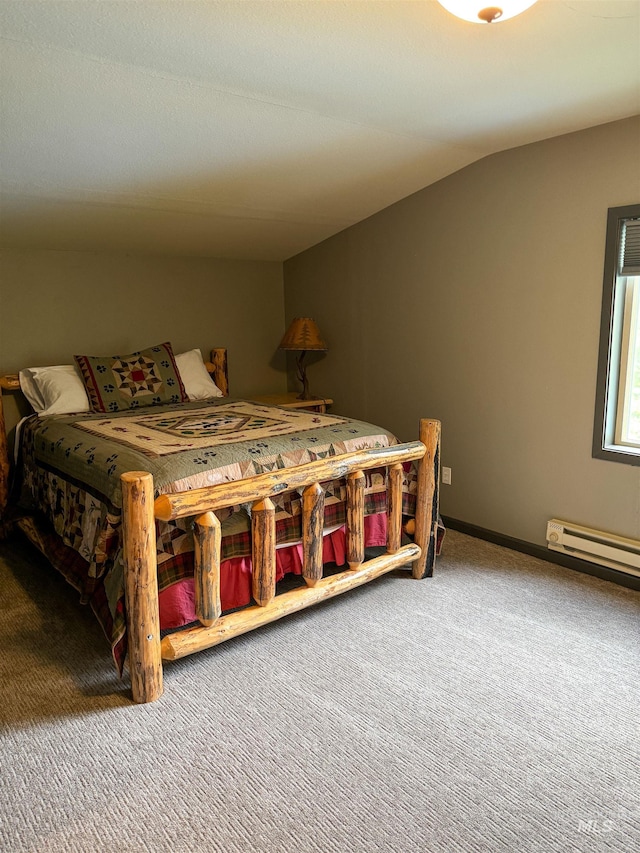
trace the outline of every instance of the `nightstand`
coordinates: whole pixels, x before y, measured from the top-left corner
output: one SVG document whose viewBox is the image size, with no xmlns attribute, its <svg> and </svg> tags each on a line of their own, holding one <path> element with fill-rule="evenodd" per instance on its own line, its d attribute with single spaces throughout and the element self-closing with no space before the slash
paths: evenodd
<svg viewBox="0 0 640 853">
<path fill-rule="evenodd" d="M 296 392 L 289 392 L 280 394 L 260 395 L 251 397 L 253 401 L 269 405 L 279 406 L 287 408 L 302 409 L 321 413 L 325 413 L 328 406 L 332 404 L 333 400 L 329 398 L 315 396 L 308 400 L 304 400 L 298 399 Z"/>
</svg>

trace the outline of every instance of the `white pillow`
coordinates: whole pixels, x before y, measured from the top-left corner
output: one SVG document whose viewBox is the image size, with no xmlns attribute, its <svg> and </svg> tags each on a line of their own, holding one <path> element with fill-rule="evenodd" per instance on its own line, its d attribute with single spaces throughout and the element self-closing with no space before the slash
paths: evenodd
<svg viewBox="0 0 640 853">
<path fill-rule="evenodd" d="M 175 356 L 175 360 L 188 397 L 192 401 L 209 399 L 223 396 L 221 391 L 214 382 L 206 369 L 200 349 L 195 349 Z"/>
<path fill-rule="evenodd" d="M 90 412 L 90 404 L 80 375 L 73 365 L 59 365 L 55 366 L 30 368 L 20 371 L 19 377 L 22 390 L 35 411 L 42 416 L 56 414 L 64 414 Z"/>
</svg>

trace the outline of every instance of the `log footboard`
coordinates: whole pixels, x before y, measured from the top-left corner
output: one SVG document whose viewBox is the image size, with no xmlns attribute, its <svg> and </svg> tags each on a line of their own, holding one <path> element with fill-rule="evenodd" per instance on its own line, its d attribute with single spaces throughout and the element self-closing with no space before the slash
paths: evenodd
<svg viewBox="0 0 640 853">
<path fill-rule="evenodd" d="M 123 500 L 123 542 L 130 672 L 134 701 L 141 703 L 155 701 L 163 692 L 162 660 L 174 660 L 209 647 L 354 588 L 410 562 L 414 579 L 432 575 L 435 560 L 439 498 L 440 422 L 425 419 L 420 422 L 420 440 L 385 448 L 367 449 L 262 474 L 252 478 L 174 494 L 162 495 L 154 501 L 152 476 L 144 472 L 130 472 L 122 476 Z M 155 532 L 155 519 L 166 521 L 189 516 L 194 518 L 195 556 L 194 576 L 196 611 L 201 625 L 173 633 L 160 640 Z M 252 535 L 253 595 L 256 605 L 220 616 L 220 524 L 214 511 L 248 502 L 252 504 Z M 275 596 L 275 514 L 272 496 L 296 489 L 303 489 L 303 576 L 306 586 Z M 328 577 L 322 577 L 322 527 L 324 495 L 320 482 L 341 478 L 347 479 L 347 570 Z M 364 561 L 364 470 L 388 467 L 388 527 L 387 554 Z M 401 546 L 402 513 L 402 462 L 418 460 L 415 543 Z"/>
</svg>

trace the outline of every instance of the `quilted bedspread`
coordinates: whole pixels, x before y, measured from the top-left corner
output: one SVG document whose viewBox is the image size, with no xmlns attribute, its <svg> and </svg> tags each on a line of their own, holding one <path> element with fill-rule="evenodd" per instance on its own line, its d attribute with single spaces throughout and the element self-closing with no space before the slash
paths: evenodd
<svg viewBox="0 0 640 853">
<path fill-rule="evenodd" d="M 121 506 L 120 475 L 126 471 L 139 470 L 152 472 L 157 493 L 177 491 L 239 479 L 276 468 L 288 467 L 316 459 L 366 447 L 387 446 L 397 442 L 391 434 L 369 424 L 331 415 L 266 406 L 251 402 L 222 398 L 202 403 L 174 404 L 149 408 L 133 414 L 129 411 L 107 415 L 53 416 L 40 421 L 34 429 L 32 449 L 38 464 L 74 479 L 105 497 L 115 507 Z"/>
<path fill-rule="evenodd" d="M 29 419 L 23 427 L 21 444 L 22 476 L 21 503 L 45 517 L 57 537 L 43 542 L 43 548 L 54 563 L 92 605 L 112 645 L 114 657 L 121 670 L 126 649 L 123 570 L 120 537 L 121 507 L 120 474 L 129 471 L 148 471 L 154 476 L 155 495 L 212 485 L 355 450 L 397 444 L 397 438 L 377 426 L 332 415 L 273 407 L 241 400 L 222 398 L 202 403 L 173 404 L 111 414 L 63 415 Z M 159 590 L 193 574 L 193 537 L 189 518 L 172 522 L 157 522 Z M 223 523 L 222 559 L 251 554 L 247 512 L 238 507 Z M 278 496 L 276 503 L 277 544 L 295 541 L 300 537 L 300 501 L 296 494 Z M 344 482 L 323 483 L 326 490 L 325 525 L 344 523 Z M 372 514 L 386 509 L 385 477 L 381 472 L 367 472 L 365 513 Z M 407 466 L 404 490 L 405 513 L 412 513 L 415 496 L 415 478 L 411 466 Z"/>
</svg>

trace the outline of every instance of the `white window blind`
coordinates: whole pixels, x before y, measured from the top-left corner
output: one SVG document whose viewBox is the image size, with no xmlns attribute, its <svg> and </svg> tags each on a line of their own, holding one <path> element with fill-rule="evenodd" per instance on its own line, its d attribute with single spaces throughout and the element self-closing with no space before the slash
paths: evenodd
<svg viewBox="0 0 640 853">
<path fill-rule="evenodd" d="M 640 275 L 640 219 L 628 219 L 623 224 L 620 237 L 620 275 L 627 276 L 631 276 Z"/>
</svg>

